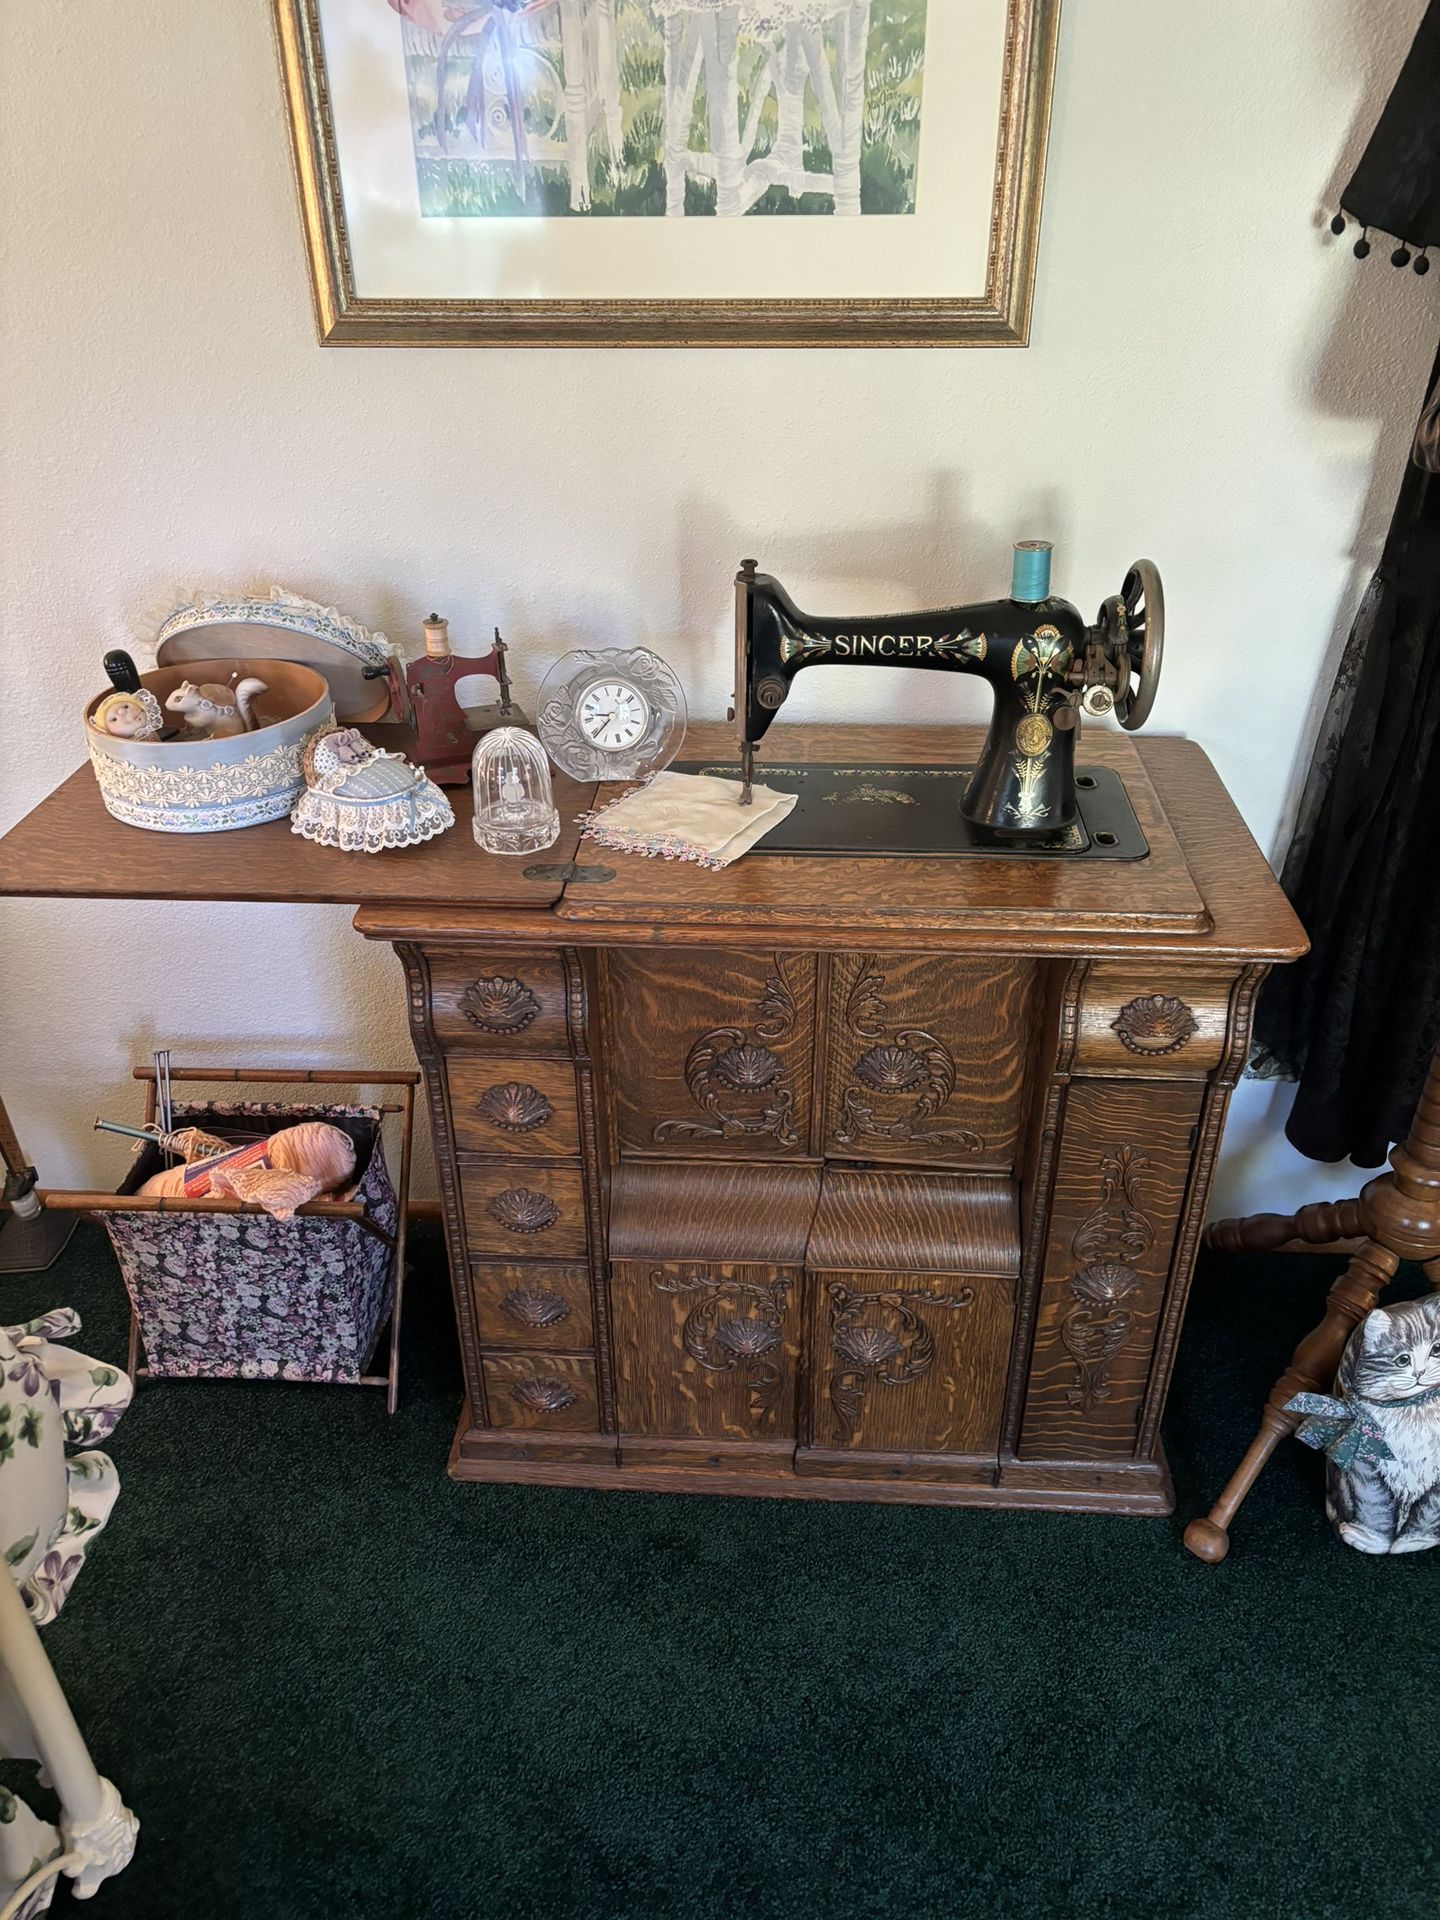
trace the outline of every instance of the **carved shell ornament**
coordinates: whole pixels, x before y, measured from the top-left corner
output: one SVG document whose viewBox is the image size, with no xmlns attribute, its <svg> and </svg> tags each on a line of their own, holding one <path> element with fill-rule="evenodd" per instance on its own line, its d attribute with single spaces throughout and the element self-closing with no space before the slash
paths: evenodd
<svg viewBox="0 0 1440 1920">
<path fill-rule="evenodd" d="M 518 1034 L 530 1026 L 540 1012 L 540 1003 L 532 991 L 518 978 L 497 975 L 478 979 L 466 988 L 460 999 L 460 1009 L 470 1023 L 483 1032 L 503 1036 Z"/>
<path fill-rule="evenodd" d="M 552 1376 L 535 1376 L 519 1382 L 511 1389 L 512 1397 L 526 1410 L 542 1413 L 558 1413 L 576 1403 L 577 1395 L 564 1381 Z"/>
<path fill-rule="evenodd" d="M 837 1352 L 857 1365 L 868 1368 L 878 1366 L 901 1351 L 902 1342 L 892 1331 L 881 1327 L 860 1325 L 847 1328 L 838 1333 L 834 1342 Z"/>
<path fill-rule="evenodd" d="M 1106 1305 L 1123 1298 L 1139 1284 L 1139 1277 L 1130 1267 L 1114 1262 L 1099 1262 L 1078 1271 L 1069 1282 L 1071 1291 L 1080 1299 L 1092 1305 Z"/>
<path fill-rule="evenodd" d="M 487 1089 L 477 1102 L 477 1111 L 484 1120 L 501 1131 L 519 1134 L 529 1133 L 545 1125 L 553 1115 L 552 1104 L 539 1090 L 527 1084 L 512 1081 Z"/>
<path fill-rule="evenodd" d="M 1198 1023 L 1191 1009 L 1178 997 L 1154 994 L 1135 998 L 1122 1006 L 1111 1027 L 1127 1050 L 1134 1054 L 1155 1057 L 1180 1051 L 1198 1030 Z"/>
<path fill-rule="evenodd" d="M 856 1063 L 855 1072 L 865 1085 L 877 1092 L 908 1092 L 928 1083 L 929 1073 L 924 1057 L 908 1048 L 891 1045 L 869 1049 Z"/>
<path fill-rule="evenodd" d="M 764 1320 L 748 1316 L 734 1316 L 721 1321 L 715 1329 L 715 1341 L 724 1349 L 742 1359 L 760 1359 L 779 1345 L 781 1336 L 779 1328 Z"/>
<path fill-rule="evenodd" d="M 761 1089 L 770 1085 L 778 1078 L 782 1070 L 781 1061 L 770 1050 L 750 1044 L 731 1045 L 717 1056 L 713 1064 L 713 1074 L 735 1090 Z"/>
<path fill-rule="evenodd" d="M 532 1234 L 545 1231 L 559 1219 L 560 1209 L 547 1194 L 521 1188 L 508 1188 L 494 1195 L 487 1204 L 487 1212 L 506 1231 L 521 1234 Z"/>
<path fill-rule="evenodd" d="M 501 1303 L 503 1310 L 519 1324 L 531 1327 L 543 1327 L 557 1324 L 568 1317 L 571 1310 L 567 1302 L 558 1294 L 535 1288 L 515 1288 L 506 1294 Z"/>
</svg>

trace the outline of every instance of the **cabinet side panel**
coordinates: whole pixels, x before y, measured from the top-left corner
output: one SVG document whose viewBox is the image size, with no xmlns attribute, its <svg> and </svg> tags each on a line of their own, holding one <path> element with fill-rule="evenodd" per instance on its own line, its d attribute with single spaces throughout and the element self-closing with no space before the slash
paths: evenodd
<svg viewBox="0 0 1440 1920">
<path fill-rule="evenodd" d="M 1132 1457 L 1191 1164 L 1196 1125 L 1205 1091 L 1204 1084 L 1115 1080 L 1076 1080 L 1066 1101 L 1040 1297 L 1018 1452 L 1021 1459 L 1079 1460 Z"/>
</svg>

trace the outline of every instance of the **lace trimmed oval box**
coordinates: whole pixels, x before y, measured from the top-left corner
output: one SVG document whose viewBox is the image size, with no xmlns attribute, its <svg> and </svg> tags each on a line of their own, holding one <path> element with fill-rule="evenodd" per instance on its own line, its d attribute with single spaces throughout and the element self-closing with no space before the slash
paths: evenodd
<svg viewBox="0 0 1440 1920">
<path fill-rule="evenodd" d="M 114 737 L 89 723 L 110 690 L 87 703 L 85 728 L 91 761 L 107 812 L 127 824 L 154 831 L 190 834 L 232 830 L 286 817 L 304 785 L 300 754 L 310 738 L 333 720 L 332 690 L 322 674 L 310 667 L 276 658 L 228 658 L 165 666 L 141 676 L 141 684 L 165 708 L 166 699 L 184 683 L 234 685 L 249 677 L 267 683 L 251 704 L 252 729 L 225 737 L 164 741 Z"/>
</svg>

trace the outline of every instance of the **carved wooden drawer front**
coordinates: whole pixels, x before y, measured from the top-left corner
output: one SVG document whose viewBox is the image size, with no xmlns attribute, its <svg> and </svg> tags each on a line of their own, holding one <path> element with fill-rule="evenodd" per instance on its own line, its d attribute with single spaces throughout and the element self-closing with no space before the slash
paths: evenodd
<svg viewBox="0 0 1440 1920">
<path fill-rule="evenodd" d="M 534 1162 L 489 1162 L 460 1157 L 462 1195 L 467 1243 L 473 1257 L 496 1256 L 506 1259 L 584 1257 L 587 1245 L 582 1175 L 578 1164 Z"/>
<path fill-rule="evenodd" d="M 508 1058 L 486 1055 L 482 1057 L 452 1057 L 447 1067 L 455 1140 L 459 1151 L 528 1158 L 579 1155 L 580 1143 L 574 1070 L 568 1062 L 522 1057 Z"/>
<path fill-rule="evenodd" d="M 921 1275 L 887 1272 L 811 1273 L 812 1305 L 809 1333 L 810 1443 L 825 1452 L 947 1454 L 994 1459 L 997 1449 L 1013 1318 L 1010 1283 L 994 1276 Z M 836 1471 L 865 1471 L 849 1458 Z"/>
<path fill-rule="evenodd" d="M 472 1270 L 472 1288 L 478 1337 L 484 1346 L 518 1347 L 575 1350 L 593 1345 L 591 1287 L 589 1272 L 585 1266 L 500 1262 L 479 1263 Z"/>
<path fill-rule="evenodd" d="M 614 950 L 605 955 L 608 1057 L 614 1095 L 617 1140 L 621 1151 L 672 1156 L 732 1154 L 752 1160 L 808 1151 L 815 964 L 814 956 Z"/>
<path fill-rule="evenodd" d="M 800 1343 L 802 1272 L 761 1266 L 649 1262 L 626 1263 L 613 1266 L 610 1297 L 618 1424 L 622 1434 L 706 1438 L 734 1443 L 794 1439 Z"/>
<path fill-rule="evenodd" d="M 1224 1047 L 1233 974 L 1176 969 L 1163 961 L 1151 967 L 1101 961 L 1092 967 L 1085 983 L 1074 1066 L 1074 1072 L 1203 1079 L 1220 1062 Z"/>
<path fill-rule="evenodd" d="M 1018 1450 L 1021 1458 L 1076 1459 L 1129 1457 L 1135 1451 L 1138 1415 L 1151 1371 L 1154 1339 L 1190 1169 L 1192 1133 L 1204 1093 L 1201 1085 L 1110 1080 L 1073 1082 L 1067 1100 L 1029 1381 Z"/>
<path fill-rule="evenodd" d="M 1030 962 L 934 955 L 838 955 L 831 967 L 825 1106 L 825 1153 L 842 1159 L 990 1169 L 1010 1167 L 1014 1160 L 1036 983 L 1036 967 Z"/>
<path fill-rule="evenodd" d="M 557 954 L 495 949 L 428 953 L 434 1032 L 446 1047 L 474 1045 L 501 1051 L 566 1051 L 569 1047 L 564 970 Z"/>
<path fill-rule="evenodd" d="M 589 1356 L 544 1352 L 486 1353 L 482 1362 L 492 1427 L 523 1428 L 562 1432 L 595 1432 L 599 1424 L 595 1361 Z"/>
</svg>

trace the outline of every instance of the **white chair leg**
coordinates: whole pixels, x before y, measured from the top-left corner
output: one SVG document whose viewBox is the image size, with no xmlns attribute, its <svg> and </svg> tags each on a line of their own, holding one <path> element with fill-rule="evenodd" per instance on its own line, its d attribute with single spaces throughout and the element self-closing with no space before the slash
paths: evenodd
<svg viewBox="0 0 1440 1920">
<path fill-rule="evenodd" d="M 99 1775 L 15 1584 L 6 1571 L 0 1568 L 0 1671 L 34 1737 L 35 1750 L 62 1805 L 61 1830 L 68 1858 L 64 1871 L 73 1876 L 76 1897 L 88 1898 L 105 1879 L 121 1870 L 133 1855 L 138 1829 L 138 1819 L 125 1807 L 115 1786 Z"/>
</svg>

